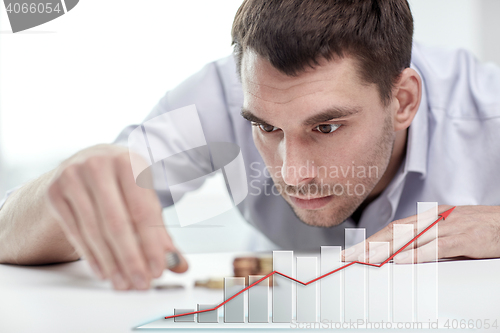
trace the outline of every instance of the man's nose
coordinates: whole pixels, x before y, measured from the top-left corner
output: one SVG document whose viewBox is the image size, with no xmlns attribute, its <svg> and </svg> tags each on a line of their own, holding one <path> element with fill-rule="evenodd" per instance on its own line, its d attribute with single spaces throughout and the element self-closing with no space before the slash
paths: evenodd
<svg viewBox="0 0 500 333">
<path fill-rule="evenodd" d="M 314 161 L 309 158 L 310 154 L 309 147 L 299 140 L 288 138 L 284 138 L 280 146 L 279 153 L 282 159 L 282 166 L 281 173 L 283 181 L 288 185 L 295 186 L 299 186 L 309 182 L 315 177 L 315 168 Z"/>
</svg>

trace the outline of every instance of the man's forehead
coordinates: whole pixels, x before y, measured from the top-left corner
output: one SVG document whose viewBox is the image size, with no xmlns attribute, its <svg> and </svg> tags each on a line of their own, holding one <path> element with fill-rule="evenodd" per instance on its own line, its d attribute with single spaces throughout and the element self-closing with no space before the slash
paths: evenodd
<svg viewBox="0 0 500 333">
<path fill-rule="evenodd" d="M 296 76 L 290 76 L 283 73 L 274 68 L 268 60 L 250 50 L 243 53 L 241 70 L 242 84 L 244 92 L 249 94 L 256 98 L 279 104 L 286 104 L 297 98 L 326 91 L 340 87 L 344 88 L 357 82 L 356 73 L 353 62 L 350 58 L 346 57 L 328 61 L 325 59 L 318 60 L 319 65 L 314 68 L 307 67 Z"/>
</svg>

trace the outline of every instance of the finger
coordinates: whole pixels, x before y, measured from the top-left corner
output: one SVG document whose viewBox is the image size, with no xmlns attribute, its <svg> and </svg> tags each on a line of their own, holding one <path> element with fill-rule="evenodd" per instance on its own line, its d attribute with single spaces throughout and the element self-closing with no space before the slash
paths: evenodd
<svg viewBox="0 0 500 333">
<path fill-rule="evenodd" d="M 94 256 L 88 248 L 83 239 L 77 226 L 74 215 L 69 203 L 64 197 L 58 184 L 52 184 L 49 188 L 47 199 L 49 203 L 49 209 L 51 210 L 52 214 L 58 221 L 64 233 L 68 240 L 75 248 L 79 255 L 85 258 L 94 272 L 99 278 L 103 279 L 104 277 L 102 270 Z"/>
<path fill-rule="evenodd" d="M 186 272 L 189 267 L 187 260 L 185 258 L 177 248 L 174 243 L 167 231 L 165 227 L 158 227 L 160 236 L 162 235 L 161 239 L 163 246 L 167 251 L 166 256 L 168 256 L 171 250 L 177 255 L 178 261 L 175 266 L 171 266 L 167 265 L 168 269 L 176 273 L 182 273 Z M 168 259 L 165 260 L 168 262 Z"/>
<path fill-rule="evenodd" d="M 173 266 L 166 265 L 168 269 L 174 272 L 179 273 L 186 272 L 189 266 L 187 261 L 185 258 L 177 248 L 174 243 L 164 226 L 157 227 L 159 231 L 160 239 L 163 245 L 163 248 L 167 250 L 166 257 L 171 253 L 176 253 L 178 260 L 177 265 Z M 166 258 L 165 262 L 168 262 L 168 258 Z"/>
<path fill-rule="evenodd" d="M 411 217 L 390 223 L 385 227 L 364 241 L 354 245 L 348 248 L 341 252 L 341 257 L 343 261 L 363 261 L 368 259 L 369 255 L 370 247 L 370 243 L 384 243 L 388 242 L 392 252 L 393 244 L 393 230 L 394 224 L 401 224 L 407 224 L 416 222 L 413 215 Z"/>
<path fill-rule="evenodd" d="M 408 224 L 395 224 L 392 226 L 393 232 L 393 237 L 392 242 L 369 242 L 369 248 L 367 252 L 367 260 L 371 263 L 380 262 L 384 262 L 393 258 L 395 253 L 407 251 L 415 247 L 414 229 Z"/>
<path fill-rule="evenodd" d="M 113 167 L 109 160 L 101 157 L 93 157 L 86 160 L 87 166 L 85 176 L 98 207 L 98 211 L 102 221 L 106 241 L 110 244 L 113 255 L 117 258 L 120 269 L 131 282 L 136 289 L 148 289 L 149 285 L 151 274 L 136 238 L 133 227 L 120 190 Z"/>
<path fill-rule="evenodd" d="M 437 238 L 421 246 L 414 250 L 413 254 L 414 254 L 413 262 L 417 263 L 430 262 L 436 261 L 439 259 L 438 252 L 439 254 L 438 247 L 438 238 Z M 410 256 L 407 257 L 410 258 Z"/>
<path fill-rule="evenodd" d="M 178 260 L 179 258 L 177 265 L 173 266 L 167 266 L 168 269 L 172 271 L 177 273 L 181 273 L 186 272 L 189 266 L 187 261 L 185 258 L 177 248 L 167 231 L 166 226 L 160 226 L 156 228 L 160 229 L 159 230 L 160 239 L 163 245 L 163 247 L 167 252 L 166 256 L 172 251 L 177 254 Z"/>
<path fill-rule="evenodd" d="M 178 260 L 179 258 L 177 265 L 170 267 L 167 264 L 167 268 L 172 271 L 177 273 L 181 273 L 186 272 L 189 266 L 187 261 L 177 248 L 174 243 L 167 231 L 164 225 L 160 227 L 157 227 L 159 230 L 160 239 L 163 245 L 163 247 L 167 252 L 167 256 L 169 255 L 170 251 L 172 251 L 177 254 Z"/>
<path fill-rule="evenodd" d="M 440 237 L 416 249 L 411 254 L 411 251 L 405 251 L 400 253 L 401 257 L 395 259 L 395 263 L 410 263 L 414 262 L 416 263 L 433 262 L 438 260 L 438 259 L 455 257 L 465 255 L 468 241 L 466 236 L 462 234 L 444 237 Z"/>
<path fill-rule="evenodd" d="M 393 259 L 394 263 L 399 264 L 410 264 L 415 263 L 415 259 L 414 259 L 416 251 L 413 247 L 411 247 L 399 253 L 393 257 Z"/>
<path fill-rule="evenodd" d="M 142 188 L 136 185 L 130 167 L 130 162 L 123 158 L 116 160 L 116 170 L 118 170 L 118 175 L 119 185 L 129 213 L 135 233 L 136 233 L 144 256 L 150 268 L 153 277 L 159 277 L 165 268 L 165 260 L 164 258 L 165 250 L 174 250 L 172 243 L 168 244 L 168 248 L 165 248 L 163 243 L 158 232 L 158 227 L 164 226 L 161 214 L 161 207 L 155 192 L 152 190 Z"/>
<path fill-rule="evenodd" d="M 167 232 L 162 219 L 162 209 L 157 196 L 153 190 L 141 188 L 135 182 L 130 166 L 129 156 L 123 154 L 122 158 L 116 160 L 116 168 L 120 173 L 119 177 L 121 189 L 127 205 L 129 212 L 142 245 L 143 251 L 150 265 L 154 277 L 159 277 L 162 273 L 166 266 L 165 254 L 169 252 L 176 253 L 179 260 L 177 266 L 168 268 L 175 272 L 183 272 L 187 270 L 188 266 L 187 262 L 175 246 Z"/>
<path fill-rule="evenodd" d="M 394 224 L 416 224 L 416 216 L 411 216 L 406 218 L 394 221 L 390 223 L 385 227 L 373 235 L 368 238 L 363 242 L 361 242 L 349 248 L 342 252 L 343 261 L 354 261 L 358 260 L 363 257 L 367 258 L 369 254 L 370 243 L 381 242 L 389 242 L 391 251 L 392 251 L 393 247 L 393 230 Z M 362 252 L 365 251 L 366 253 Z"/>
<path fill-rule="evenodd" d="M 370 242 L 369 245 L 369 249 L 367 253 L 367 257 L 365 258 L 365 262 L 372 263 L 381 263 L 388 259 L 391 254 L 390 247 L 390 243 L 388 242 Z"/>
<path fill-rule="evenodd" d="M 173 252 L 177 254 L 179 261 L 177 265 L 173 267 L 169 267 L 170 270 L 176 273 L 182 273 L 186 272 L 189 266 L 187 261 L 183 255 L 180 252 L 176 251 L 178 252 Z"/>
<path fill-rule="evenodd" d="M 441 219 L 436 223 L 436 221 L 442 213 L 451 208 L 453 206 L 446 205 L 442 205 L 438 207 L 437 217 L 434 213 L 434 209 L 422 213 L 418 215 L 418 221 L 415 221 L 414 226 L 416 240 L 415 245 L 416 247 L 420 247 L 434 240 L 438 237 L 445 237 L 461 232 L 460 227 L 460 225 L 453 223 L 453 221 Z M 433 224 L 435 224 L 431 227 L 430 227 Z"/>
<path fill-rule="evenodd" d="M 415 235 L 419 237 L 416 241 L 416 247 L 422 246 L 432 241 L 438 237 L 445 237 L 457 232 L 456 231 L 456 226 L 450 227 L 450 223 L 446 220 L 440 219 L 438 223 L 435 223 L 438 218 L 440 214 L 452 207 L 452 206 L 443 205 L 438 207 L 438 212 L 436 216 L 434 208 L 428 211 L 423 212 L 418 215 L 418 221 L 415 227 Z M 426 229 L 433 224 L 435 224 L 430 229 L 426 230 Z"/>
<path fill-rule="evenodd" d="M 76 177 L 69 185 L 65 192 L 67 198 L 76 217 L 76 224 L 85 242 L 89 247 L 94 257 L 96 258 L 102 273 L 103 277 L 111 279 L 115 289 L 124 290 L 130 288 L 130 283 L 123 276 L 120 272 L 116 259 L 113 255 L 104 237 L 102 228 L 101 227 L 102 223 L 96 213 L 95 205 L 92 198 L 88 192 L 87 187 L 81 182 L 80 177 Z"/>
</svg>

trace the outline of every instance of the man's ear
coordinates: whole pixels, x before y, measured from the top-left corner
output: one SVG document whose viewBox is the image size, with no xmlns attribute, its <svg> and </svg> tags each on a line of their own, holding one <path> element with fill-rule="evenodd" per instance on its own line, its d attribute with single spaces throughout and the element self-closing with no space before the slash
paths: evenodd
<svg viewBox="0 0 500 333">
<path fill-rule="evenodd" d="M 402 71 L 393 91 L 394 119 L 394 131 L 398 131 L 403 130 L 409 127 L 417 111 L 421 101 L 422 81 L 418 73 L 413 68 L 407 68 Z"/>
</svg>

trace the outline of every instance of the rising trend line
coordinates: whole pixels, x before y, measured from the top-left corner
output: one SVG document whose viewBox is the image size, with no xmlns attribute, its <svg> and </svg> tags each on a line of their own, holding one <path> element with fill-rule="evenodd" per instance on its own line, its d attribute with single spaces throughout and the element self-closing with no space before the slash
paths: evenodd
<svg viewBox="0 0 500 333">
<path fill-rule="evenodd" d="M 273 271 L 240 291 L 215 307 L 214 308 L 196 311 L 164 317 L 164 319 L 168 319 L 178 317 L 200 313 L 212 311 L 217 309 L 244 292 L 249 289 L 275 274 L 280 275 L 286 278 L 303 285 L 306 286 L 328 276 L 344 269 L 355 264 L 366 265 L 376 267 L 382 267 L 391 260 L 398 254 L 415 241 L 421 236 L 435 225 L 442 219 L 445 220 L 456 207 L 452 207 L 452 208 L 440 214 L 438 219 L 431 224 L 413 238 L 383 262 L 379 264 L 369 263 L 357 261 L 354 261 L 347 264 L 327 273 L 307 282 L 303 282 L 277 271 Z"/>
</svg>

